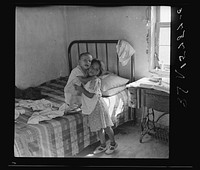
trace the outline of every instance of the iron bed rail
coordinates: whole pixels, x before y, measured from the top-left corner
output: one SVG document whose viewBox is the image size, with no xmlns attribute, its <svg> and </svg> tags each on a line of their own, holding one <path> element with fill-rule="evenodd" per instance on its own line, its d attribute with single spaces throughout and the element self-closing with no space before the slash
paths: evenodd
<svg viewBox="0 0 200 170">
<path fill-rule="evenodd" d="M 95 48 L 96 58 L 98 58 L 98 44 L 105 44 L 106 63 L 107 69 L 108 71 L 108 44 L 113 44 L 117 45 L 118 41 L 119 40 L 75 40 L 71 42 L 68 47 L 68 55 L 69 69 L 70 73 L 73 68 L 72 67 L 72 57 L 71 53 L 72 45 L 73 47 L 76 43 L 77 45 L 78 56 L 80 53 L 80 44 L 85 44 L 86 50 L 86 52 L 90 51 L 88 49 L 88 44 L 95 44 Z M 131 56 L 130 71 L 130 82 L 133 82 L 134 80 L 134 56 L 135 55 Z M 117 64 L 117 73 L 119 76 L 119 61 L 117 53 L 116 52 Z"/>
</svg>

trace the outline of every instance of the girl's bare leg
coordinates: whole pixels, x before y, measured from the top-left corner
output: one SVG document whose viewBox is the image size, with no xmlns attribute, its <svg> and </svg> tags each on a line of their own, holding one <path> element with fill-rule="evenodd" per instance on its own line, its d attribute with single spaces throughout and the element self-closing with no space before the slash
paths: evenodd
<svg viewBox="0 0 200 170">
<path fill-rule="evenodd" d="M 98 131 L 98 135 L 100 140 L 101 145 L 97 147 L 93 153 L 93 154 L 97 154 L 103 152 L 107 150 L 106 144 L 105 135 L 104 129 L 102 129 Z"/>
<path fill-rule="evenodd" d="M 105 152 L 107 154 L 111 154 L 115 151 L 118 146 L 118 145 L 115 141 L 114 136 L 114 132 L 112 128 L 113 127 L 109 127 L 105 128 L 105 130 L 108 135 L 110 140 L 110 144 L 108 148 Z"/>
<path fill-rule="evenodd" d="M 98 131 L 98 136 L 100 140 L 101 146 L 105 147 L 106 146 L 105 133 L 104 129 L 102 129 Z"/>
<path fill-rule="evenodd" d="M 114 132 L 112 128 L 113 127 L 106 127 L 105 130 L 109 137 L 111 144 L 115 145 L 113 144 L 115 144 Z"/>
</svg>

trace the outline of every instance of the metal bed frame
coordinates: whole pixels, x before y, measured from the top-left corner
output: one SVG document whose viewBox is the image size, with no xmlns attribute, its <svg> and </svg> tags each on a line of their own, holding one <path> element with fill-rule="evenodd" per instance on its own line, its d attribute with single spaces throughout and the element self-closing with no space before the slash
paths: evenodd
<svg viewBox="0 0 200 170">
<path fill-rule="evenodd" d="M 70 43 L 68 47 L 68 53 L 69 69 L 70 73 L 73 68 L 72 67 L 72 57 L 71 52 L 72 46 L 77 46 L 78 56 L 80 53 L 80 44 L 84 44 L 86 51 L 84 52 L 89 52 L 89 47 L 88 49 L 89 44 L 94 44 L 95 46 L 95 50 L 96 58 L 98 58 L 98 45 L 100 44 L 104 44 L 106 51 L 105 49 L 106 62 L 107 70 L 109 69 L 108 66 L 108 45 L 111 44 L 117 45 L 118 41 L 119 40 L 75 40 Z M 130 74 L 130 82 L 133 82 L 134 80 L 134 54 L 131 58 L 130 65 L 131 69 Z M 116 52 L 117 64 L 116 62 L 117 68 L 117 73 L 115 74 L 119 75 L 119 62 L 118 57 Z"/>
</svg>

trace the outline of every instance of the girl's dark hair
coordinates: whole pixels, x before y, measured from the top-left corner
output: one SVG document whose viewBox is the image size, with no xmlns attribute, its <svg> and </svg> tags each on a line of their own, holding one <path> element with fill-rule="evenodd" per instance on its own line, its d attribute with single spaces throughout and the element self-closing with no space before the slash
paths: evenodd
<svg viewBox="0 0 200 170">
<path fill-rule="evenodd" d="M 101 60 L 95 58 L 95 60 L 94 58 L 91 62 L 91 66 L 92 65 L 95 63 L 99 64 L 100 68 L 100 71 L 98 75 L 96 76 L 99 76 L 103 73 L 104 69 L 103 68 L 103 64 Z"/>
<path fill-rule="evenodd" d="M 79 56 L 79 60 L 80 60 L 82 56 L 88 55 L 93 56 L 88 52 L 83 52 L 85 53 L 81 53 Z"/>
</svg>

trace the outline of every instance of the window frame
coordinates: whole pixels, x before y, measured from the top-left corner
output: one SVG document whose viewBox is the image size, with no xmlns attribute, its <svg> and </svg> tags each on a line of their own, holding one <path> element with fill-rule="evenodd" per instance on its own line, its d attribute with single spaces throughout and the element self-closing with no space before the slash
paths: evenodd
<svg viewBox="0 0 200 170">
<path fill-rule="evenodd" d="M 159 51 L 159 42 L 160 28 L 171 28 L 171 22 L 160 22 L 160 6 L 151 6 L 151 14 L 150 12 L 151 23 L 150 30 L 151 34 L 150 47 L 149 47 L 151 52 L 150 53 L 150 63 L 149 72 L 155 74 L 156 74 L 163 77 L 169 76 L 170 72 L 171 71 L 166 71 L 159 69 L 155 68 L 155 55 L 157 55 L 158 57 Z M 171 42 L 170 44 L 170 52 L 171 50 Z"/>
</svg>

